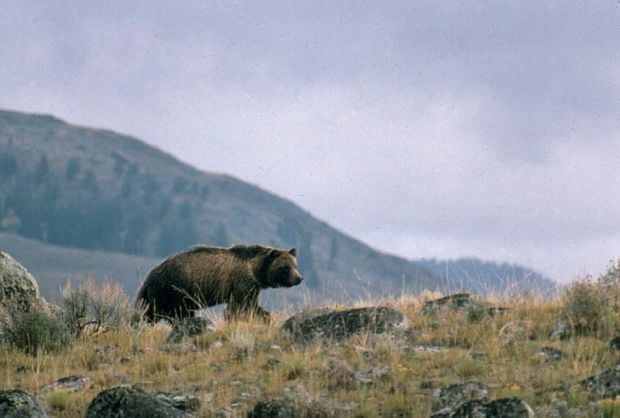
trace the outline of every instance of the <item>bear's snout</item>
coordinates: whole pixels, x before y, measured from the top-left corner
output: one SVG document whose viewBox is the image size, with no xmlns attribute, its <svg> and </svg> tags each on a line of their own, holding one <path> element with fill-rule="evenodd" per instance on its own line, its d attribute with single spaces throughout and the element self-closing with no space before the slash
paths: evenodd
<svg viewBox="0 0 620 418">
<path fill-rule="evenodd" d="M 303 277 L 300 275 L 295 275 L 297 276 L 293 277 L 292 284 L 294 286 L 299 284 L 303 281 Z"/>
</svg>

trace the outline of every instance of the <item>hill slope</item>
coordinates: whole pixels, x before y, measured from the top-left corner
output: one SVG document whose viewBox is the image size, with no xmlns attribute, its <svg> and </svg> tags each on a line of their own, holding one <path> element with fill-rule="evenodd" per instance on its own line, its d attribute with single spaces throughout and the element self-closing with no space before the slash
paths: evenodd
<svg viewBox="0 0 620 418">
<path fill-rule="evenodd" d="M 229 176 L 199 171 L 136 139 L 108 131 L 74 126 L 53 117 L 0 111 L 0 211 L 0 230 L 42 242 L 68 247 L 127 254 L 158 259 L 197 243 L 228 245 L 232 243 L 259 243 L 283 247 L 298 247 L 300 268 L 306 279 L 300 292 L 321 298 L 343 299 L 439 288 L 446 291 L 447 284 L 420 264 L 379 252 L 321 222 L 291 202 Z"/>
<path fill-rule="evenodd" d="M 218 245 L 237 243 L 260 243 L 282 247 L 298 247 L 301 270 L 307 279 L 306 285 L 313 293 L 350 296 L 401 291 L 403 287 L 412 291 L 436 286 L 436 277 L 410 261 L 382 254 L 326 225 L 290 202 L 229 176 L 201 172 L 136 139 L 106 131 L 73 126 L 52 117 L 2 111 L 0 117 L 0 173 L 4 180 L 0 185 L 0 226 L 2 230 L 32 239 L 67 247 L 107 251 L 160 258 L 199 242 Z"/>
<path fill-rule="evenodd" d="M 49 301 L 59 302 L 60 290 L 69 278 L 75 283 L 91 277 L 99 282 L 106 280 L 122 282 L 125 293 L 131 296 L 135 295 L 144 275 L 159 262 L 158 258 L 153 258 L 94 250 L 72 249 L 40 242 L 8 233 L 0 233 L 0 250 L 7 252 L 27 268 L 37 280 L 42 295 Z"/>
</svg>

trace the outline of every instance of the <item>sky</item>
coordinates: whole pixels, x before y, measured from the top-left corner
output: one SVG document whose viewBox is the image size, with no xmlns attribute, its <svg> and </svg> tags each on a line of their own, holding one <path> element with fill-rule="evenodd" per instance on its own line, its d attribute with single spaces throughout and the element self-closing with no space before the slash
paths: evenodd
<svg viewBox="0 0 620 418">
<path fill-rule="evenodd" d="M 620 2 L 614 1 L 277 1 L 59 1 L 0 0 L 0 109 L 52 114 L 68 122 L 131 134 L 204 171 L 227 173 L 291 200 L 320 219 L 378 249 L 412 259 L 473 257 L 524 264 L 561 281 L 604 271 L 620 252 Z"/>
</svg>

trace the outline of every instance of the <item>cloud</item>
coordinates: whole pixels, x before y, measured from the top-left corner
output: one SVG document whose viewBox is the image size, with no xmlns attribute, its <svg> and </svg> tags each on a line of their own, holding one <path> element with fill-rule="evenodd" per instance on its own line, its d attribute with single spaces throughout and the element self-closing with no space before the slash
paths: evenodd
<svg viewBox="0 0 620 418">
<path fill-rule="evenodd" d="M 37 2 L 9 1 L 0 6 L 1 107 L 51 113 L 75 123 L 98 126 L 133 134 L 204 170 L 226 172 L 290 198 L 319 217 L 374 246 L 412 258 L 474 256 L 527 263 L 557 277 L 571 277 L 576 271 L 602 270 L 619 247 L 620 202 L 617 157 L 620 153 L 619 30 L 620 10 L 615 2 L 482 3 L 478 2 L 312 2 L 302 3 L 274 2 L 258 6 L 252 2 L 151 2 L 145 3 L 55 2 L 53 6 Z"/>
</svg>

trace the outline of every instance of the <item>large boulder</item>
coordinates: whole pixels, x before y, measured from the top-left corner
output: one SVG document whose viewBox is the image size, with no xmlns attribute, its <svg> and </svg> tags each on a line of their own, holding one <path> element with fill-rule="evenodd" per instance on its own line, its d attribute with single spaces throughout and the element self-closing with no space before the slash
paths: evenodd
<svg viewBox="0 0 620 418">
<path fill-rule="evenodd" d="M 86 418 L 178 418 L 190 416 L 180 409 L 176 408 L 169 403 L 169 401 L 150 394 L 138 388 L 130 386 L 118 386 L 100 392 L 91 402 L 86 411 Z"/>
<path fill-rule="evenodd" d="M 286 399 L 269 399 L 258 402 L 248 413 L 246 417 L 251 418 L 329 418 L 349 415 L 345 411 L 334 408 L 317 401 L 307 402 L 303 402 Z"/>
<path fill-rule="evenodd" d="M 353 335 L 364 332 L 375 333 L 383 333 L 403 324 L 404 318 L 402 313 L 391 308 L 379 306 L 380 307 L 369 307 L 344 310 L 336 310 L 322 309 L 303 312 L 295 315 L 286 320 L 282 327 L 295 343 L 308 343 L 313 341 L 332 342 L 338 342 Z"/>
<path fill-rule="evenodd" d="M 38 284 L 28 270 L 15 260 L 7 253 L 0 251 L 0 331 L 6 326 L 10 326 L 13 322 L 16 315 L 21 314 L 38 311 L 46 313 L 50 313 L 50 308 L 47 303 L 40 295 Z"/>
<path fill-rule="evenodd" d="M 8 390 L 0 391 L 0 417 L 7 418 L 46 418 L 48 417 L 31 394 L 19 389 L 10 389 Z"/>
</svg>

